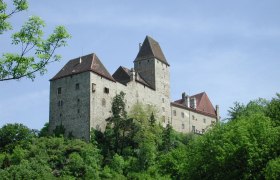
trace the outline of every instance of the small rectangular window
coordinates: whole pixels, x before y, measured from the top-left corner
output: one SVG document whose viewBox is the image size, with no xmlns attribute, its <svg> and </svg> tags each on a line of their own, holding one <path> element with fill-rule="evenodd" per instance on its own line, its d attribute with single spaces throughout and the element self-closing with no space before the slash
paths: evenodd
<svg viewBox="0 0 280 180">
<path fill-rule="evenodd" d="M 181 112 L 181 117 L 184 118 L 184 112 Z"/>
<path fill-rule="evenodd" d="M 80 113 L 80 109 L 78 109 L 77 111 L 78 115 Z"/>
<path fill-rule="evenodd" d="M 204 117 L 203 122 L 206 123 L 206 119 Z"/>
<path fill-rule="evenodd" d="M 185 124 L 183 122 L 182 127 L 182 129 L 185 129 Z"/>
<path fill-rule="evenodd" d="M 166 116 L 162 116 L 162 122 L 165 123 L 166 122 L 165 117 Z"/>
<path fill-rule="evenodd" d="M 105 87 L 104 89 L 104 93 L 109 94 L 109 88 Z"/>
<path fill-rule="evenodd" d="M 162 111 L 165 112 L 165 109 L 166 108 L 162 107 Z"/>
<path fill-rule="evenodd" d="M 76 83 L 75 88 L 77 90 L 79 90 L 80 86 L 79 88 L 79 83 Z"/>
<path fill-rule="evenodd" d="M 92 83 L 92 92 L 95 92 L 96 90 L 96 84 Z"/>
<path fill-rule="evenodd" d="M 176 110 L 173 110 L 173 115 L 176 116 Z"/>
<path fill-rule="evenodd" d="M 192 126 L 192 132 L 195 132 L 195 126 Z"/>
<path fill-rule="evenodd" d="M 63 101 L 61 100 L 58 101 L 58 106 L 63 106 Z"/>
<path fill-rule="evenodd" d="M 61 94 L 61 92 L 62 88 L 60 86 L 57 90 L 57 94 Z"/>
<path fill-rule="evenodd" d="M 195 120 L 195 117 L 196 116 L 192 115 L 192 119 Z"/>
<path fill-rule="evenodd" d="M 165 101 L 163 97 L 162 99 L 162 103 L 166 102 Z"/>
</svg>

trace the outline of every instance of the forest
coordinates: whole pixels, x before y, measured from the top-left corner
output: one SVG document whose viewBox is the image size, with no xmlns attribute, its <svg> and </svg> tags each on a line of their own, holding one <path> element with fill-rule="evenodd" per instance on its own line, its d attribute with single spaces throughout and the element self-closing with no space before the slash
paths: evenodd
<svg viewBox="0 0 280 180">
<path fill-rule="evenodd" d="M 73 137 L 70 133 L 65 136 L 65 130 L 62 125 L 56 128 L 52 134 L 48 134 L 48 122 L 38 133 L 21 124 L 7 124 L 0 128 L 0 179 L 120 179 L 222 179 L 280 179 L 280 93 L 270 100 L 262 99 L 253 100 L 246 104 L 235 103 L 233 107 L 228 110 L 229 118 L 216 124 L 203 135 L 176 133 L 169 124 L 165 129 L 159 124 L 153 107 L 136 104 L 130 113 L 125 111 L 124 93 L 120 93 L 113 98 L 112 109 L 112 116 L 106 120 L 107 124 L 104 132 L 92 129 L 90 143 Z"/>
</svg>

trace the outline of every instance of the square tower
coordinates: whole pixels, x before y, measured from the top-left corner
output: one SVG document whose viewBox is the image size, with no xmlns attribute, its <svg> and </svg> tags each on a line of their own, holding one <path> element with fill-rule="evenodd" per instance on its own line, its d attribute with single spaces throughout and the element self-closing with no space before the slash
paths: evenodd
<svg viewBox="0 0 280 180">
<path fill-rule="evenodd" d="M 142 45 L 134 62 L 134 68 L 136 72 L 140 74 L 143 79 L 155 90 L 158 96 L 157 99 L 158 99 L 157 103 L 162 105 L 161 106 L 162 118 L 164 123 L 168 123 L 170 120 L 170 72 L 169 68 L 170 66 L 165 57 L 158 42 L 152 38 L 147 35 Z"/>
</svg>

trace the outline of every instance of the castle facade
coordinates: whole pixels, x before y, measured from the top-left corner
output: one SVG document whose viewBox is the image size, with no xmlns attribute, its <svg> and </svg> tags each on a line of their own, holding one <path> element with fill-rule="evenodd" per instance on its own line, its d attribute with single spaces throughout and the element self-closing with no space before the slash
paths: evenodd
<svg viewBox="0 0 280 180">
<path fill-rule="evenodd" d="M 66 128 L 66 133 L 72 133 L 75 137 L 82 138 L 89 140 L 91 128 L 104 130 L 106 125 L 106 119 L 112 115 L 111 110 L 112 101 L 114 96 L 122 91 L 126 94 L 125 96 L 126 108 L 128 112 L 136 103 L 141 103 L 145 105 L 152 105 L 156 107 L 158 116 L 163 126 L 171 124 L 176 131 L 187 133 L 192 132 L 202 134 L 214 123 L 219 120 L 219 107 L 214 108 L 205 92 L 190 96 L 183 93 L 181 99 L 172 102 L 170 96 L 170 66 L 165 57 L 158 42 L 147 36 L 141 46 L 134 62 L 134 68 L 129 69 L 121 66 L 117 69 L 113 75 L 110 74 L 95 53 L 70 60 L 50 81 L 50 106 L 49 129 L 51 133 L 57 126 L 62 125 Z"/>
</svg>

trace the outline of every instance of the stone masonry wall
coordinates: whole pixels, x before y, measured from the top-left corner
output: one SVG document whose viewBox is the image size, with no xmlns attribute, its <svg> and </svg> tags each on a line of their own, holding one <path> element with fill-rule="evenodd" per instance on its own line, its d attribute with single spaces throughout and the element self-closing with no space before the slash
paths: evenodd
<svg viewBox="0 0 280 180">
<path fill-rule="evenodd" d="M 207 129 L 211 128 L 211 125 L 216 122 L 216 118 L 211 117 L 201 114 L 185 109 L 174 106 L 171 106 L 172 116 L 172 125 L 173 127 L 176 131 L 185 133 L 194 132 L 200 134 L 201 134 L 208 130 Z"/>
<path fill-rule="evenodd" d="M 89 95 L 89 90 L 90 72 L 85 72 L 80 74 L 65 77 L 60 79 L 54 80 L 50 82 L 50 119 L 49 117 L 50 125 L 50 132 L 53 132 L 54 129 L 61 124 L 65 127 L 67 136 L 71 132 L 75 137 L 83 138 L 88 140 L 89 128 L 89 121 L 90 117 L 89 110 L 90 106 Z M 61 88 L 61 94 L 58 94 L 58 88 Z"/>
</svg>

